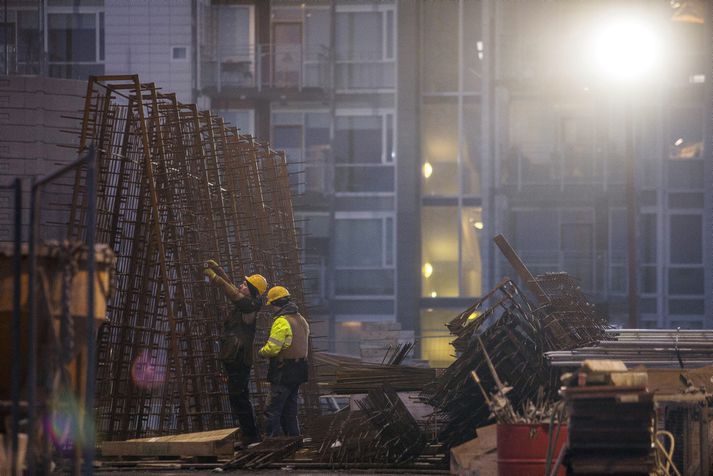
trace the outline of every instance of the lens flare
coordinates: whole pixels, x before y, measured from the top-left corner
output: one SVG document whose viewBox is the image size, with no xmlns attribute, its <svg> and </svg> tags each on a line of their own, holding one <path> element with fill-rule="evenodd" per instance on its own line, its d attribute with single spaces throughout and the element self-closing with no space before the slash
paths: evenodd
<svg viewBox="0 0 713 476">
<path fill-rule="evenodd" d="M 50 411 L 45 420 L 45 428 L 52 442 L 58 450 L 71 450 L 78 438 L 79 432 L 80 412 L 80 408 L 76 398 L 73 394 L 67 391 L 62 391 L 52 403 L 50 407 Z"/>
<path fill-rule="evenodd" d="M 145 389 L 153 388 L 162 385 L 165 380 L 165 351 L 160 351 L 153 353 L 147 350 L 144 350 L 133 360 L 131 372 L 133 382 L 138 387 Z"/>
</svg>

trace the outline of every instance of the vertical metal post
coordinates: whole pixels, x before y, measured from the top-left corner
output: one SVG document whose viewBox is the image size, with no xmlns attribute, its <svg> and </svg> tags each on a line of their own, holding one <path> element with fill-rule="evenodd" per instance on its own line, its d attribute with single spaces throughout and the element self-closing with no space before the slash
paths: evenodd
<svg viewBox="0 0 713 476">
<path fill-rule="evenodd" d="M 8 11 L 8 0 L 4 0 L 4 23 L 5 37 L 4 39 L 5 43 L 4 47 L 5 53 L 4 64 L 5 62 L 4 74 L 9 76 L 9 34 Z"/>
<path fill-rule="evenodd" d="M 95 446 L 94 417 L 95 343 L 95 295 L 94 291 L 95 273 L 96 186 L 95 176 L 96 172 L 96 158 L 95 147 L 92 143 L 86 160 L 87 172 L 86 181 L 87 185 L 88 211 L 86 227 L 87 253 L 87 337 L 85 410 L 84 419 L 84 474 L 91 475 L 93 471 L 93 465 Z"/>
<path fill-rule="evenodd" d="M 336 97 L 335 93 L 336 83 L 336 0 L 331 0 L 329 5 L 330 17 L 329 70 L 329 110 L 330 116 L 329 139 L 329 148 L 327 164 L 327 182 L 326 186 L 328 194 L 329 218 L 329 244 L 328 259 L 326 269 L 326 277 L 327 297 L 329 304 L 329 339 L 328 348 L 330 352 L 338 352 L 336 345 L 336 316 L 334 311 L 335 297 L 335 281 L 336 273 L 335 269 L 336 247 L 336 178 L 336 161 L 335 156 L 336 134 Z"/>
<path fill-rule="evenodd" d="M 627 218 L 628 292 L 628 328 L 638 328 L 638 290 L 636 221 L 637 221 L 635 180 L 635 168 L 633 122 L 633 106 L 630 98 L 627 98 L 625 116 L 625 143 L 626 165 L 626 184 Z"/>
<path fill-rule="evenodd" d="M 37 374 L 37 345 L 36 341 L 37 329 L 37 323 L 35 293 L 36 253 L 35 245 L 37 230 L 37 205 L 39 188 L 33 176 L 31 189 L 28 256 L 29 260 L 28 285 L 28 374 L 27 381 L 28 403 L 28 445 L 27 449 L 28 461 L 28 472 L 31 476 L 36 474 L 36 426 L 36 396 Z"/>
<path fill-rule="evenodd" d="M 18 437 L 19 427 L 19 410 L 21 371 L 20 347 L 21 297 L 22 292 L 21 285 L 22 260 L 21 252 L 22 233 L 21 229 L 22 221 L 22 183 L 19 177 L 14 180 L 14 253 L 13 259 L 14 273 L 13 317 L 12 322 L 11 356 L 13 356 L 11 367 L 12 428 L 12 475 L 17 474 Z"/>
</svg>

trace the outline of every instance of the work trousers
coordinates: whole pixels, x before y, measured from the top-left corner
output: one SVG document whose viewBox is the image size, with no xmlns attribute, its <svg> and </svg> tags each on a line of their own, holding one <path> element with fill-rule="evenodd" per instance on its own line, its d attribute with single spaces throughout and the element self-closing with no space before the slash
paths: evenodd
<svg viewBox="0 0 713 476">
<path fill-rule="evenodd" d="M 284 434 L 288 436 L 300 436 L 300 431 L 298 417 L 298 392 L 300 384 L 280 384 L 270 383 L 270 399 L 265 411 L 267 436 L 272 437 L 278 437 Z"/>
<path fill-rule="evenodd" d="M 251 367 L 243 363 L 234 361 L 223 361 L 223 365 L 228 376 L 228 391 L 230 404 L 233 417 L 238 422 L 240 429 L 242 438 L 245 443 L 252 443 L 260 440 L 260 435 L 256 423 L 254 410 L 250 398 L 249 384 Z"/>
</svg>

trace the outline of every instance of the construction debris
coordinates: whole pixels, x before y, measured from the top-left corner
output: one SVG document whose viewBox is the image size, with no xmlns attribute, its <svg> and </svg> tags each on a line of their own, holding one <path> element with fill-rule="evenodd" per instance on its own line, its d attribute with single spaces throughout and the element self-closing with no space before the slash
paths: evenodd
<svg viewBox="0 0 713 476">
<path fill-rule="evenodd" d="M 238 452 L 233 459 L 221 467 L 222 470 L 247 469 L 255 470 L 267 467 L 271 464 L 282 460 L 294 454 L 299 447 L 300 441 L 300 437 L 280 437 L 268 439 L 251 448 L 247 448 Z"/>
<path fill-rule="evenodd" d="M 335 467 L 364 462 L 388 464 L 397 466 L 413 462 L 421 453 L 427 442 L 422 430 L 394 390 L 384 383 L 380 389 L 371 389 L 363 400 L 356 400 L 361 412 L 352 412 L 344 419 L 335 419 L 320 449 L 322 460 L 328 462 Z"/>
<path fill-rule="evenodd" d="M 537 401 L 539 388 L 544 388 L 544 400 L 552 401 L 557 395 L 558 379 L 543 357 L 543 353 L 552 350 L 569 349 L 595 342 L 604 336 L 605 322 L 576 285 L 576 280 L 563 273 L 538 276 L 537 280 L 547 301 L 538 307 L 534 306 L 513 281 L 506 278 L 495 288 L 448 324 L 450 330 L 456 337 L 453 344 L 459 356 L 453 364 L 445 370 L 442 376 L 424 390 L 423 398 L 440 412 L 445 422 L 440 434 L 441 440 L 449 446 L 455 446 L 469 439 L 473 429 L 483 425 L 489 420 L 491 413 L 487 395 L 493 388 L 506 395 L 512 408 L 506 411 L 515 420 L 514 410 L 531 401 Z M 480 390 L 472 377 L 471 371 L 477 375 L 485 392 Z"/>
</svg>

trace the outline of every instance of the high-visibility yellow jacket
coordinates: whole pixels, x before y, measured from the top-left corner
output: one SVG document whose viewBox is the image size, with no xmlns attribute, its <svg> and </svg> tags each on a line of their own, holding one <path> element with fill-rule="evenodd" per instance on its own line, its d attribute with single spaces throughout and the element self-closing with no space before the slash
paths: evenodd
<svg viewBox="0 0 713 476">
<path fill-rule="evenodd" d="M 281 316 L 274 320 L 271 328 L 270 335 L 265 345 L 259 350 L 259 354 L 263 357 L 269 358 L 276 357 L 280 352 L 289 348 L 292 344 L 293 333 L 290 325 L 286 318 Z"/>
<path fill-rule="evenodd" d="M 269 358 L 290 359 L 303 359 L 307 357 L 309 345 L 309 337 L 310 331 L 309 324 L 299 312 L 297 306 L 293 303 L 289 303 L 277 312 L 271 328 L 270 335 L 265 345 L 260 349 L 259 354 L 263 357 Z"/>
</svg>

